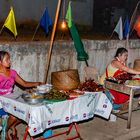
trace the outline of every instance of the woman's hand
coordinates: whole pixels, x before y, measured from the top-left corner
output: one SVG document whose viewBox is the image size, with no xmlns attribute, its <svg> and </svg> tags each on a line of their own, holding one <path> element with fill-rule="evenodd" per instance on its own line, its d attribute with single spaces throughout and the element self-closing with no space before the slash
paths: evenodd
<svg viewBox="0 0 140 140">
<path fill-rule="evenodd" d="M 23 79 L 17 74 L 17 75 L 15 79 L 16 82 L 20 85 L 26 88 L 30 87 L 34 87 L 45 84 L 44 82 L 30 82 L 26 81 Z"/>
<path fill-rule="evenodd" d="M 43 82 L 37 82 L 38 84 L 38 86 L 46 84 Z"/>
</svg>

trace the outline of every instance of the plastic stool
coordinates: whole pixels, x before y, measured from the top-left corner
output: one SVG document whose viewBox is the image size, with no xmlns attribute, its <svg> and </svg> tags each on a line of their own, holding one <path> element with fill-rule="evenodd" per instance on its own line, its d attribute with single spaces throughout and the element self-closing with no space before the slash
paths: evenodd
<svg viewBox="0 0 140 140">
<path fill-rule="evenodd" d="M 48 129 L 50 130 L 46 130 L 43 134 L 43 137 L 46 138 L 50 136 L 52 136 L 52 129 Z"/>
</svg>

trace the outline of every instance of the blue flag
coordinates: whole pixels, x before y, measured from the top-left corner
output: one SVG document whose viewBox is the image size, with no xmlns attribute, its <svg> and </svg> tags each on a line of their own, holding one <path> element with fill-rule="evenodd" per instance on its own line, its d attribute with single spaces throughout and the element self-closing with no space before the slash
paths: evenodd
<svg viewBox="0 0 140 140">
<path fill-rule="evenodd" d="M 48 9 L 46 8 L 44 13 L 43 14 L 42 18 L 41 16 L 40 24 L 44 29 L 47 34 L 49 31 L 49 26 L 52 26 L 52 20 L 50 16 L 49 17 Z"/>
<path fill-rule="evenodd" d="M 128 17 L 127 15 L 124 23 L 124 37 L 126 38 L 129 33 L 130 28 L 130 24 L 128 18 Z"/>
</svg>

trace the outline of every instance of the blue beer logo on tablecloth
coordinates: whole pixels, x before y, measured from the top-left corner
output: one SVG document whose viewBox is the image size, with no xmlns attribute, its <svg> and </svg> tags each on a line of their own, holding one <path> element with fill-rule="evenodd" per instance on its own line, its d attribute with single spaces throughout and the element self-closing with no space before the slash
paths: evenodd
<svg viewBox="0 0 140 140">
<path fill-rule="evenodd" d="M 25 114 L 25 111 L 24 111 L 20 109 L 15 106 L 14 107 L 14 111 L 15 111 L 19 113 Z"/>
<path fill-rule="evenodd" d="M 93 101 L 94 102 L 96 101 L 94 99 L 96 98 L 97 94 L 93 94 L 93 95 L 89 97 L 91 98 L 87 105 L 87 107 L 89 107 Z"/>
<path fill-rule="evenodd" d="M 107 108 L 107 105 L 105 104 L 104 103 L 103 108 Z"/>
<path fill-rule="evenodd" d="M 95 114 L 93 112 L 89 112 L 88 114 L 87 112 L 87 115 L 89 118 L 93 116 Z"/>
<path fill-rule="evenodd" d="M 105 111 L 101 109 L 95 109 L 95 113 L 96 112 L 102 115 L 106 112 Z"/>
<path fill-rule="evenodd" d="M 14 111 L 16 111 L 16 106 L 14 106 Z"/>
<path fill-rule="evenodd" d="M 107 103 L 108 105 L 109 100 L 107 97 L 105 100 L 106 105 Z"/>
<path fill-rule="evenodd" d="M 34 128 L 33 131 L 36 132 L 37 132 L 37 128 Z"/>
<path fill-rule="evenodd" d="M 28 113 L 28 118 L 30 118 L 30 113 Z"/>
<path fill-rule="evenodd" d="M 48 123 L 49 126 L 51 124 L 51 120 L 49 120 Z"/>
<path fill-rule="evenodd" d="M 69 117 L 66 117 L 65 120 L 68 121 L 69 121 Z"/>
<path fill-rule="evenodd" d="M 74 114 L 76 115 L 71 115 L 70 120 L 72 120 L 76 119 L 77 121 L 78 117 L 78 114 Z"/>
<path fill-rule="evenodd" d="M 36 133 L 40 131 L 41 127 L 39 126 L 33 128 L 33 133 Z"/>
<path fill-rule="evenodd" d="M 54 120 L 50 120 L 48 121 L 48 125 L 58 123 L 62 120 L 60 119 L 56 119 Z"/>
<path fill-rule="evenodd" d="M 87 118 L 85 117 L 87 116 L 85 112 L 83 115 L 83 118 Z"/>
</svg>

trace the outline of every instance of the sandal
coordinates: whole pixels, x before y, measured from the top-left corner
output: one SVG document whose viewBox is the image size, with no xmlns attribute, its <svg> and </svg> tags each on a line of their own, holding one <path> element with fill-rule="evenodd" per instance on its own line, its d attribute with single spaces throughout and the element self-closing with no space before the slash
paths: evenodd
<svg viewBox="0 0 140 140">
<path fill-rule="evenodd" d="M 10 135 L 12 139 L 13 140 L 19 140 L 18 136 L 17 135 L 17 130 L 15 128 L 15 134 L 13 136 L 12 132 Z"/>
</svg>

